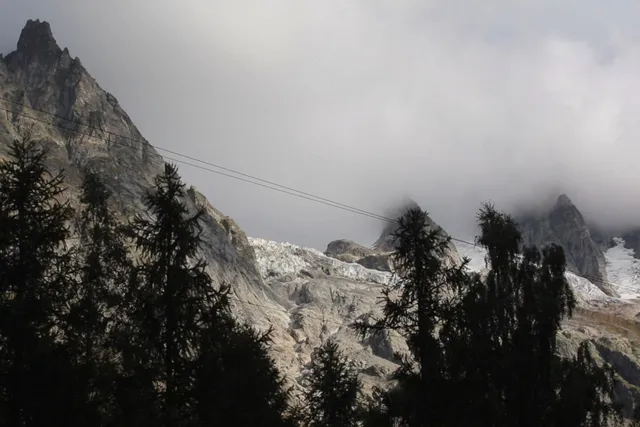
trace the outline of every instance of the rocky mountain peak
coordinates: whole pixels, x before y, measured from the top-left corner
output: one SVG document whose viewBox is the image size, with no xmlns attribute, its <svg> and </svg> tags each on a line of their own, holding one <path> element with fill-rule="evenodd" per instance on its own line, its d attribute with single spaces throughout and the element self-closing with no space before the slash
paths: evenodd
<svg viewBox="0 0 640 427">
<path fill-rule="evenodd" d="M 558 197 L 554 206 L 547 212 L 541 215 L 522 215 L 518 220 L 522 233 L 525 245 L 534 245 L 541 248 L 552 243 L 557 244 L 563 247 L 567 261 L 567 267 L 569 271 L 586 277 L 608 295 L 617 296 L 617 292 L 607 283 L 606 260 L 601 246 L 592 236 L 590 230 L 582 214 L 565 193 Z"/>
<path fill-rule="evenodd" d="M 589 239 L 591 239 L 590 231 L 582 214 L 576 206 L 571 201 L 568 196 L 564 195 L 559 196 L 556 203 L 549 213 L 548 216 L 554 226 L 566 228 L 569 227 L 575 231 L 580 230 L 584 234 L 588 234 Z"/>
<path fill-rule="evenodd" d="M 376 250 L 384 252 L 392 251 L 395 249 L 394 234 L 398 228 L 398 224 L 394 222 L 387 223 L 382 231 L 380 236 L 373 245 Z M 422 209 L 412 198 L 406 198 L 399 203 L 391 207 L 388 211 L 387 217 L 391 219 L 396 220 L 410 210 L 415 209 Z M 440 227 L 427 215 L 427 223 L 428 227 Z M 443 233 L 446 237 L 447 233 L 442 230 Z"/>
<path fill-rule="evenodd" d="M 557 199 L 556 203 L 556 207 L 575 207 L 568 196 L 565 194 L 561 194 Z"/>
<path fill-rule="evenodd" d="M 12 141 L 21 137 L 21 130 L 29 127 L 33 138 L 48 149 L 48 165 L 54 172 L 64 168 L 66 196 L 72 206 L 77 204 L 85 169 L 96 171 L 113 192 L 112 207 L 124 222 L 145 211 L 143 197 L 152 188 L 155 176 L 163 170 L 164 160 L 142 135 L 114 97 L 103 89 L 77 59 L 72 59 L 68 51 L 59 47 L 47 22 L 31 20 L 25 25 L 18 42 L 17 49 L 6 57 L 0 70 L 0 107 L 8 114 L 0 114 L 0 158 L 5 156 Z M 244 233 L 235 222 L 218 211 L 196 189 L 189 189 L 185 201 L 190 211 L 202 208 L 206 211 L 202 218 L 202 257 L 207 261 L 209 273 L 215 285 L 233 282 L 235 294 L 248 304 L 265 304 L 262 279 L 255 263 L 255 256 Z M 260 313 L 258 308 L 251 312 L 246 315 Z"/>
<path fill-rule="evenodd" d="M 140 208 L 139 196 L 152 182 L 153 176 L 161 169 L 162 159 L 147 143 L 128 116 L 111 96 L 101 88 L 77 59 L 73 59 L 66 49 L 61 49 L 54 38 L 50 24 L 46 21 L 29 20 L 22 31 L 17 44 L 17 49 L 4 58 L 0 74 L 0 84 L 3 96 L 0 106 L 10 113 L 0 117 L 0 124 L 6 132 L 0 135 L 0 156 L 4 153 L 10 141 L 19 134 L 19 129 L 26 126 L 33 127 L 34 134 L 47 146 L 51 154 L 50 159 L 53 168 L 64 168 L 67 172 L 68 179 L 74 181 L 70 188 L 75 189 L 82 175 L 79 171 L 87 167 L 104 172 L 107 185 L 114 191 L 123 195 L 118 201 L 125 210 L 134 205 Z M 117 139 L 112 135 L 121 135 Z"/>
<path fill-rule="evenodd" d="M 39 68 L 49 69 L 62 63 L 66 68 L 79 61 L 72 59 L 67 49 L 61 49 L 55 39 L 50 25 L 47 21 L 33 20 L 28 20 L 20 35 L 17 45 L 17 49 L 6 57 L 4 61 L 12 70 L 29 68 L 29 64 L 36 62 Z"/>
<path fill-rule="evenodd" d="M 34 54 L 49 52 L 59 55 L 62 51 L 58 45 L 53 35 L 50 25 L 47 21 L 33 20 L 28 20 L 21 33 L 17 46 L 19 52 Z"/>
<path fill-rule="evenodd" d="M 77 58 L 72 58 L 68 50 L 60 48 L 53 35 L 50 24 L 46 21 L 34 20 L 29 20 L 23 29 L 17 44 L 17 49 L 6 56 L 3 60 L 8 75 L 6 85 L 21 86 L 22 90 L 11 99 L 20 104 L 26 104 L 38 109 L 42 109 L 60 116 L 75 119 L 89 112 L 80 112 L 74 105 L 79 106 L 84 103 L 95 104 L 94 100 L 84 99 L 79 99 L 86 95 L 101 93 L 102 91 Z M 94 109 L 95 105 L 90 105 L 88 109 Z M 47 108 L 55 105 L 54 109 Z"/>
</svg>

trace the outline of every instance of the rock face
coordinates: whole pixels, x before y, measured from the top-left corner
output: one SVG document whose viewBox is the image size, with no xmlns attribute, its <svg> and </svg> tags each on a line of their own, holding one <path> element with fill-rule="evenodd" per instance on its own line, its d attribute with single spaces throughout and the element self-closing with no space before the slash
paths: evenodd
<svg viewBox="0 0 640 427">
<path fill-rule="evenodd" d="M 367 256 L 373 255 L 377 252 L 351 241 L 342 239 L 344 240 L 336 240 L 329 243 L 325 251 L 325 255 L 346 262 L 356 262 L 357 260 Z"/>
<path fill-rule="evenodd" d="M 294 386 L 306 372 L 313 348 L 332 335 L 359 369 L 366 389 L 374 385 L 383 385 L 397 365 L 393 354 L 406 352 L 406 344 L 399 336 L 389 333 L 362 340 L 349 328 L 353 321 L 380 314 L 379 298 L 381 289 L 391 280 L 389 255 L 393 248 L 389 240 L 392 228 L 384 229 L 375 250 L 345 241 L 331 242 L 325 254 L 293 245 L 248 238 L 235 221 L 221 213 L 194 187 L 188 189 L 186 201 L 192 210 L 201 205 L 206 211 L 203 224 L 204 240 L 202 252 L 215 285 L 226 283 L 232 285 L 235 313 L 259 329 L 273 328 L 272 351 L 277 364 Z M 29 21 L 21 34 L 17 50 L 0 60 L 0 140 L 0 156 L 6 155 L 8 145 L 21 129 L 31 126 L 34 137 L 50 150 L 52 168 L 66 170 L 69 200 L 76 203 L 84 167 L 99 171 L 115 195 L 113 207 L 125 220 L 142 210 L 141 198 L 153 183 L 154 176 L 162 170 L 163 159 L 143 137 L 113 96 L 104 91 L 82 66 L 79 60 L 57 45 L 47 22 Z M 579 317 L 568 323 L 564 349 L 568 355 L 581 339 L 591 339 L 600 357 L 620 364 L 619 374 L 626 381 L 620 392 L 632 397 L 637 384 L 638 356 L 630 340 L 635 338 L 621 331 L 629 329 L 629 324 L 619 321 L 624 316 L 633 318 L 640 310 L 627 304 L 625 314 L 610 311 L 624 303 L 607 297 L 587 280 L 569 276 L 582 307 L 590 307 L 592 313 L 608 313 L 599 318 L 595 315 Z M 591 247 L 580 215 L 562 200 L 557 209 L 546 218 L 541 240 L 565 242 L 571 251 L 575 267 L 597 269 L 597 252 Z M 483 253 L 466 250 L 464 254 L 477 257 L 472 264 L 481 269 Z M 453 243 L 450 249 L 451 257 L 460 257 Z"/>
<path fill-rule="evenodd" d="M 23 29 L 16 50 L 0 61 L 0 124 L 4 132 L 0 132 L 0 156 L 5 156 L 10 143 L 22 130 L 30 128 L 34 138 L 49 150 L 49 166 L 54 170 L 65 169 L 67 194 L 72 203 L 76 203 L 85 167 L 99 172 L 115 195 L 113 206 L 123 219 L 130 218 L 143 208 L 142 197 L 151 186 L 154 178 L 163 168 L 163 159 L 143 137 L 113 96 L 103 90 L 76 58 L 72 58 L 67 49 L 61 49 L 56 42 L 48 23 L 30 20 Z M 191 189 L 186 201 L 192 210 L 198 205 L 206 206 L 207 212 L 204 221 L 204 241 L 203 254 L 209 265 L 209 271 L 216 284 L 231 283 L 243 302 L 238 305 L 260 304 L 242 312 L 260 317 L 265 306 L 265 289 L 246 235 L 234 222 L 217 211 L 195 189 Z M 263 315 L 258 325 L 267 326 Z"/>
<path fill-rule="evenodd" d="M 602 252 L 606 252 L 610 248 L 615 246 L 613 239 L 619 235 L 619 233 L 614 233 L 596 224 L 587 224 L 591 235 L 592 240 L 598 245 Z"/>
<path fill-rule="evenodd" d="M 625 242 L 625 247 L 634 250 L 634 256 L 636 259 L 640 259 L 640 229 L 634 229 L 626 232 L 621 235 L 622 238 Z"/>
<path fill-rule="evenodd" d="M 349 240 L 337 240 L 329 243 L 324 255 L 349 263 L 357 263 L 367 268 L 382 271 L 391 272 L 392 268 L 391 252 L 382 252 L 378 250 L 370 249 Z"/>
<path fill-rule="evenodd" d="M 629 419 L 633 414 L 633 409 L 640 403 L 640 352 L 637 345 L 637 341 L 628 339 L 610 331 L 612 325 L 605 320 L 588 313 L 580 313 L 571 320 L 566 322 L 564 331 L 559 335 L 558 340 L 559 351 L 562 356 L 569 357 L 574 354 L 582 341 L 588 341 L 590 349 L 595 356 L 598 363 L 607 362 L 615 367 L 618 379 L 616 390 L 618 400 L 623 406 L 623 415 Z"/>
<path fill-rule="evenodd" d="M 610 296 L 618 296 L 617 292 L 607 281 L 606 263 L 601 244 L 596 243 L 592 237 L 589 229 L 581 213 L 566 195 L 560 195 L 550 211 L 543 215 L 520 218 L 518 221 L 522 231 L 525 245 L 534 245 L 541 247 L 554 243 L 564 247 L 568 270 L 577 274 L 588 278 Z"/>
</svg>

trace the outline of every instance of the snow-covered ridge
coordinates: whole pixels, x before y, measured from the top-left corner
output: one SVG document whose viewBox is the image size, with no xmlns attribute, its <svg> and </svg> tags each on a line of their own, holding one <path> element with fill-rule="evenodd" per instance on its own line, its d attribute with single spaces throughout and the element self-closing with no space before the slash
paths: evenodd
<svg viewBox="0 0 640 427">
<path fill-rule="evenodd" d="M 368 269 L 356 263 L 347 263 L 328 257 L 318 250 L 298 246 L 288 243 L 280 243 L 258 238 L 249 238 L 249 242 L 253 248 L 256 255 L 262 277 L 283 276 L 289 274 L 299 274 L 302 270 L 313 271 L 321 270 L 330 275 L 361 282 L 368 282 L 380 284 L 387 284 L 391 278 L 391 273 Z"/>
</svg>

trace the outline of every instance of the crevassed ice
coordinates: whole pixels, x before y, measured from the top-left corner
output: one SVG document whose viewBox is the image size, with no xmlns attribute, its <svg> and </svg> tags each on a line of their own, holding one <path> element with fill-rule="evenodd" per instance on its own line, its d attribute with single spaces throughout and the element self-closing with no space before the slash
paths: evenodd
<svg viewBox="0 0 640 427">
<path fill-rule="evenodd" d="M 356 263 L 346 263 L 327 256 L 318 250 L 302 247 L 288 243 L 275 242 L 259 238 L 249 238 L 249 242 L 254 249 L 261 275 L 266 278 L 273 275 L 280 276 L 298 273 L 302 270 L 315 270 L 325 267 L 331 275 L 356 281 L 386 284 L 391 280 L 391 273 L 368 269 Z M 611 265 L 610 280 L 617 283 L 619 282 L 640 288 L 640 262 L 629 255 L 629 250 L 622 247 L 616 251 L 608 250 L 607 255 L 607 268 Z M 584 300 L 605 300 L 612 299 L 589 280 L 571 273 L 567 273 L 566 277 L 578 297 Z M 461 256 L 467 256 L 470 260 L 469 268 L 473 271 L 478 271 L 484 268 L 486 251 L 482 248 L 465 244 L 455 244 Z"/>
<path fill-rule="evenodd" d="M 565 275 L 569 283 L 573 288 L 574 292 L 580 297 L 585 300 L 608 300 L 612 298 L 607 295 L 600 289 L 590 281 L 587 279 L 576 275 L 572 273 L 566 273 Z"/>
<path fill-rule="evenodd" d="M 331 275 L 352 280 L 382 284 L 388 283 L 391 277 L 390 273 L 368 269 L 356 263 L 346 263 L 327 256 L 315 249 L 305 248 L 288 243 L 280 243 L 258 238 L 249 238 L 249 242 L 254 249 L 262 277 L 274 275 L 298 274 L 301 270 L 316 270 L 323 267 L 327 268 Z"/>
<path fill-rule="evenodd" d="M 637 298 L 640 294 L 640 260 L 634 258 L 634 249 L 624 248 L 625 242 L 622 238 L 613 238 L 615 246 L 607 250 L 605 254 L 607 273 L 609 281 L 618 285 L 617 290 L 623 299 L 632 298 Z"/>
</svg>

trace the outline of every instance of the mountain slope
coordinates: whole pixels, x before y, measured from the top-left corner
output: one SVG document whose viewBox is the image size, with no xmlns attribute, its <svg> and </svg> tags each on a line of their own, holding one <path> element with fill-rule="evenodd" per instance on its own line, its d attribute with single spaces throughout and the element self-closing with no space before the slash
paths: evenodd
<svg viewBox="0 0 640 427">
<path fill-rule="evenodd" d="M 113 207 L 124 221 L 143 211 L 141 198 L 153 183 L 153 178 L 162 170 L 163 160 L 156 150 L 146 141 L 114 97 L 102 89 L 77 58 L 72 58 L 69 51 L 58 47 L 48 22 L 28 21 L 22 32 L 16 50 L 0 60 L 0 107 L 5 114 L 0 114 L 0 156 L 5 155 L 11 141 L 26 129 L 31 129 L 34 138 L 50 151 L 49 166 L 54 170 L 65 169 L 67 190 L 66 195 L 72 203 L 77 203 L 84 168 L 98 170 L 114 194 Z M 356 312 L 370 312 L 376 304 L 379 289 L 388 276 L 383 273 L 345 264 L 315 253 L 306 273 L 301 273 L 298 264 L 291 265 L 289 274 L 283 275 L 282 251 L 270 254 L 278 274 L 264 274 L 265 252 L 258 249 L 259 257 L 245 234 L 234 221 L 217 210 L 195 188 L 190 188 L 186 201 L 192 210 L 201 205 L 205 207 L 202 255 L 208 264 L 208 271 L 217 286 L 224 283 L 231 284 L 236 315 L 262 330 L 272 327 L 273 351 L 278 365 L 293 383 L 303 371 L 313 349 L 319 343 L 324 319 L 335 318 L 324 328 L 331 334 L 339 332 L 343 338 L 343 345 L 365 373 L 369 371 L 373 384 L 390 373 L 394 364 L 383 357 L 389 357 L 389 338 L 381 337 L 366 343 L 359 342 L 348 327 L 351 317 L 344 316 L 351 303 L 344 303 L 342 308 L 336 301 L 355 301 Z M 303 301 L 316 296 L 323 302 L 315 305 Z"/>
<path fill-rule="evenodd" d="M 0 98 L 0 124 L 4 130 L 0 135 L 0 156 L 5 154 L 10 142 L 26 129 L 30 129 L 35 139 L 50 150 L 50 167 L 54 170 L 64 169 L 67 178 L 68 196 L 72 203 L 76 203 L 84 168 L 98 170 L 114 194 L 114 207 L 123 219 L 130 218 L 142 209 L 142 198 L 163 166 L 163 159 L 144 138 L 114 97 L 102 89 L 77 58 L 72 58 L 68 50 L 58 47 L 48 23 L 29 20 L 23 30 L 15 50 L 0 61 Z M 207 213 L 204 219 L 204 241 L 203 254 L 209 265 L 209 271 L 216 284 L 231 283 L 237 296 L 235 302 L 244 316 L 260 318 L 259 326 L 267 327 L 263 306 L 269 304 L 265 297 L 263 283 L 245 234 L 235 222 L 218 211 L 195 189 L 190 188 L 187 202 L 192 210 L 198 205 L 206 207 Z M 257 305 L 244 309 L 252 303 Z"/>
<path fill-rule="evenodd" d="M 204 242 L 202 253 L 215 284 L 227 283 L 231 285 L 236 313 L 260 329 L 273 328 L 273 353 L 279 366 L 293 382 L 306 372 L 312 349 L 329 336 L 334 336 L 358 366 L 366 385 L 383 384 L 397 365 L 392 352 L 406 350 L 406 344 L 395 334 L 384 334 L 362 341 L 350 330 L 351 321 L 380 313 L 378 299 L 381 288 L 392 278 L 390 273 L 376 264 L 361 265 L 329 257 L 319 252 L 291 245 L 248 238 L 234 221 L 217 210 L 195 188 L 189 188 L 187 201 L 190 207 L 204 206 L 207 212 L 204 218 Z M 77 59 L 58 46 L 47 22 L 29 21 L 23 30 L 16 50 L 0 60 L 0 98 L 0 128 L 0 157 L 4 154 L 10 142 L 23 129 L 33 126 L 34 137 L 50 150 L 52 169 L 66 169 L 69 200 L 76 203 L 84 167 L 97 169 L 115 194 L 114 207 L 124 220 L 142 211 L 141 198 L 162 168 L 163 160 L 156 150 L 146 141 L 114 97 L 102 89 Z M 593 339 L 604 358 L 625 358 L 628 373 L 640 364 L 628 340 L 620 335 L 620 325 L 606 317 L 621 319 L 637 310 L 630 302 L 622 302 L 604 295 L 588 281 L 570 276 L 575 289 L 581 296 L 581 305 L 589 314 L 568 322 L 564 349 L 568 355 L 581 339 Z M 451 246 L 452 256 L 473 255 L 473 268 L 481 269 L 483 265 L 481 250 Z M 370 255 L 388 257 L 390 248 L 380 248 L 387 243 L 392 230 L 384 230 L 377 251 L 354 254 L 358 261 Z M 622 373 L 628 384 L 640 386 L 631 374 Z M 20 105 L 44 111 L 38 112 Z"/>
</svg>

